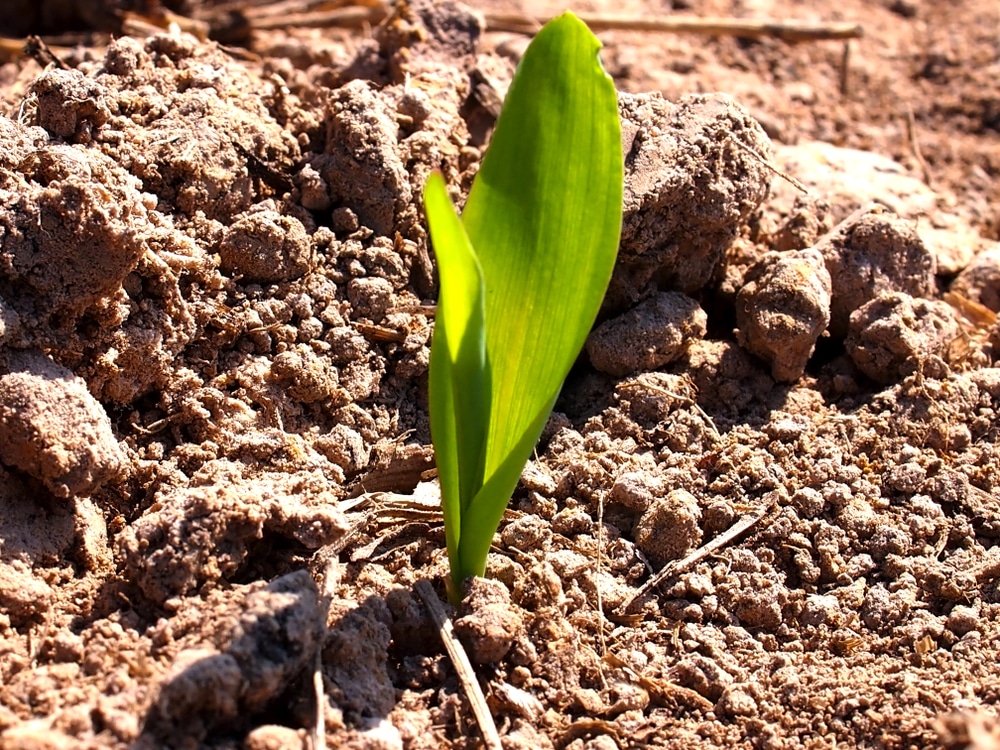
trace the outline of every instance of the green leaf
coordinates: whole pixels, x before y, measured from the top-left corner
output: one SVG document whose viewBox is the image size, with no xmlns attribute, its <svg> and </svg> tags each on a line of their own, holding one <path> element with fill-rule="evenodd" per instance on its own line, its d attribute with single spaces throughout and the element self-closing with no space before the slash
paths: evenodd
<svg viewBox="0 0 1000 750">
<path fill-rule="evenodd" d="M 621 226 L 623 171 L 616 91 L 596 56 L 601 45 L 581 21 L 568 12 L 547 24 L 529 45 L 515 75 L 484 161 L 476 178 L 461 219 L 465 232 L 461 238 L 439 202 L 444 190 L 435 177 L 427 185 L 428 219 L 441 275 L 441 294 L 431 359 L 431 405 L 432 431 L 441 479 L 446 526 L 460 524 L 448 534 L 453 584 L 484 572 L 487 552 L 498 523 L 569 371 L 595 319 L 613 269 Z M 474 358 L 458 345 L 476 324 L 471 315 L 478 315 L 470 277 L 478 257 L 483 284 L 484 357 L 481 371 L 473 377 Z M 444 386 L 445 373 L 454 378 L 470 378 Z M 478 403 L 483 409 L 476 416 L 464 410 Z M 463 264 L 463 271 L 445 268 L 450 263 Z M 462 310 L 474 312 L 459 322 Z M 447 288 L 454 282 L 465 290 Z"/>
<path fill-rule="evenodd" d="M 481 487 L 482 466 L 490 407 L 489 378 L 485 347 L 484 284 L 480 265 L 447 192 L 443 177 L 435 171 L 429 178 L 423 193 L 431 237 L 437 255 L 441 290 L 436 311 L 436 325 L 429 366 L 431 427 L 442 494 L 444 516 L 449 559 L 457 558 L 460 539 L 461 519 L 467 506 Z"/>
</svg>

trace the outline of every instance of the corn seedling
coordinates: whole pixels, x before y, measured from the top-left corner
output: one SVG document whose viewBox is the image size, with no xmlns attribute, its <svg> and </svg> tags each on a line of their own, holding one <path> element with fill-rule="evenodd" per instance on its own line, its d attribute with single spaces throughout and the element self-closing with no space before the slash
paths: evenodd
<svg viewBox="0 0 1000 750">
<path fill-rule="evenodd" d="M 466 577 L 483 575 L 491 542 L 516 484 L 550 414 L 563 383 L 592 326 L 609 282 L 618 249 L 622 216 L 623 168 L 616 90 L 598 61 L 599 42 L 579 19 L 569 12 L 548 23 L 529 45 L 517 69 L 492 138 L 461 217 L 457 214 L 440 173 L 431 174 L 424 191 L 425 210 L 439 271 L 440 290 L 430 362 L 430 414 L 451 572 L 450 595 L 456 601 Z"/>
</svg>

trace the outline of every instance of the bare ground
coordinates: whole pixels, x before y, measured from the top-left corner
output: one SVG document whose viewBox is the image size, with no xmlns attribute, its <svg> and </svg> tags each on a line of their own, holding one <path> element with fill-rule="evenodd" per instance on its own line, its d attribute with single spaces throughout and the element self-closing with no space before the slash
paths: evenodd
<svg viewBox="0 0 1000 750">
<path fill-rule="evenodd" d="M 620 88 L 627 176 L 622 251 L 605 307 L 500 527 L 486 580 L 473 587 L 454 619 L 506 748 L 994 748 L 1000 746 L 1000 448 L 1000 90 L 999 8 L 989 2 L 673 2 L 626 1 L 576 7 L 642 16 L 678 14 L 860 23 L 865 35 L 848 43 L 603 31 L 603 60 Z M 490 31 L 463 5 L 412 2 L 367 32 L 297 27 L 254 32 L 245 48 L 155 30 L 141 14 L 115 36 L 52 37 L 61 67 L 9 54 L 0 70 L 0 719 L 0 748 L 315 748 L 315 672 L 322 678 L 326 746 L 357 749 L 481 747 L 481 733 L 415 583 L 428 579 L 442 596 L 446 565 L 426 407 L 426 374 L 436 280 L 418 198 L 428 171 L 442 168 L 460 200 L 469 188 L 525 36 Z M 110 2 L 56 3 L 10 4 L 0 19 L 11 35 L 105 24 Z M 177 12 L 208 19 L 212 5 L 166 3 Z M 480 12 L 524 12 L 520 4 L 491 2 Z M 562 11 L 544 1 L 532 13 Z"/>
</svg>

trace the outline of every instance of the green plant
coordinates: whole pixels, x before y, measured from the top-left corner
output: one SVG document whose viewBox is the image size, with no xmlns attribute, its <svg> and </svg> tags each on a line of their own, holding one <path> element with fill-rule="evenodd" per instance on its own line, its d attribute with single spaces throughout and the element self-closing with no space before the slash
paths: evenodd
<svg viewBox="0 0 1000 750">
<path fill-rule="evenodd" d="M 430 410 L 432 435 L 440 480 L 453 601 L 467 576 L 483 575 L 491 541 L 514 488 L 599 310 L 614 264 L 621 230 L 623 175 L 620 128 L 615 87 L 597 60 L 600 43 L 579 19 L 569 12 L 548 23 L 529 45 L 517 69 L 491 142 L 460 218 L 454 209 L 441 174 L 431 174 L 424 191 L 425 208 L 439 272 L 440 290 L 430 362 Z"/>
</svg>

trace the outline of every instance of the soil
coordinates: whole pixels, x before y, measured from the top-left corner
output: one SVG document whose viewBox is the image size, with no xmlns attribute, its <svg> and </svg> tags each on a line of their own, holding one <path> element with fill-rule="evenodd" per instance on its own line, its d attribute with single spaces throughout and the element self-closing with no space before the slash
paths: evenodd
<svg viewBox="0 0 1000 750">
<path fill-rule="evenodd" d="M 620 89 L 627 178 L 621 254 L 601 317 L 565 388 L 498 533 L 487 573 L 452 615 L 507 748 L 1000 748 L 1000 325 L 1000 6 L 993 2 L 624 0 L 581 4 L 576 10 L 858 22 L 865 36 L 848 42 L 602 31 L 603 61 Z M 319 718 L 328 748 L 480 748 L 482 735 L 416 583 L 428 579 L 443 599 L 447 570 L 427 414 L 427 367 L 437 283 L 418 198 L 428 172 L 441 168 L 461 202 L 471 183 L 526 36 L 485 30 L 481 16 L 454 2 L 411 1 L 369 30 L 290 28 L 254 32 L 244 48 L 142 24 L 54 49 L 61 65 L 14 54 L 0 72 L 0 748 L 314 748 Z M 88 2 L 65 19 L 69 26 L 115 18 L 113 3 Z M 69 9 L 30 3 L 39 32 Z M 496 1 L 477 11 L 524 12 L 520 4 Z M 537 15 L 564 9 L 548 0 L 530 4 Z M 180 15 L 209 6 L 170 3 Z"/>
</svg>

